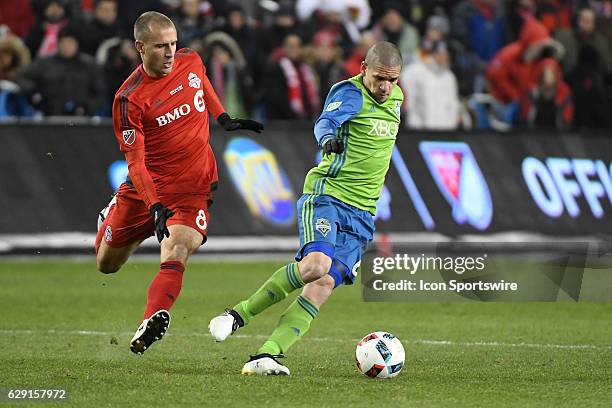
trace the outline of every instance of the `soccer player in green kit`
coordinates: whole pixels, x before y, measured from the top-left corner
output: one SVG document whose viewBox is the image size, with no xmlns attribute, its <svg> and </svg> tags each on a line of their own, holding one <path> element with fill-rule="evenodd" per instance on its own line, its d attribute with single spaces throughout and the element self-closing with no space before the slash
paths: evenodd
<svg viewBox="0 0 612 408">
<path fill-rule="evenodd" d="M 318 144 L 323 150 L 323 161 L 307 173 L 302 196 L 297 203 L 301 247 L 294 261 L 280 268 L 253 294 L 210 322 L 209 329 L 216 341 L 222 341 L 239 328 L 251 322 L 255 316 L 270 306 L 284 299 L 292 291 L 302 288 L 302 292 L 281 316 L 277 326 L 271 335 L 243 367 L 242 374 L 289 375 L 289 369 L 278 361 L 289 348 L 306 333 L 319 310 L 339 284 L 354 284 L 363 253 L 372 239 L 375 227 L 373 217 L 390 162 L 392 151 L 400 125 L 400 109 L 404 95 L 397 85 L 402 65 L 401 54 L 396 46 L 388 42 L 378 42 L 368 50 L 359 75 L 334 85 L 328 94 L 323 111 L 315 124 L 314 131 Z"/>
</svg>

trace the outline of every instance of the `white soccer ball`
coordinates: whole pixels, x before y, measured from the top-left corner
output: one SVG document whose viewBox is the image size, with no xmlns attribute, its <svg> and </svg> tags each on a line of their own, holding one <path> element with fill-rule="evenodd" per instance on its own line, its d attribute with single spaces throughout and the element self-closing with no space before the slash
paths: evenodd
<svg viewBox="0 0 612 408">
<path fill-rule="evenodd" d="M 390 333 L 382 331 L 376 331 L 365 336 L 357 345 L 355 359 L 358 370 L 365 375 L 374 378 L 392 378 L 398 375 L 404 365 L 405 359 L 405 352 L 402 344 L 399 339 Z"/>
</svg>

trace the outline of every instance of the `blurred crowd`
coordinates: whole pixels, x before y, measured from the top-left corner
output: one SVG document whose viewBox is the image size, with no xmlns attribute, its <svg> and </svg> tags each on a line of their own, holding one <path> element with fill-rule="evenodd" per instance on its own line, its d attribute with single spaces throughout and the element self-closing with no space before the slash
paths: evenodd
<svg viewBox="0 0 612 408">
<path fill-rule="evenodd" d="M 132 24 L 140 13 L 154 9 L 172 17 L 178 30 L 179 46 L 198 50 L 215 89 L 230 115 L 266 119 L 316 119 L 328 91 L 334 83 L 359 73 L 365 51 L 379 39 L 396 43 L 405 58 L 400 83 L 406 97 L 403 108 L 404 124 L 410 128 L 440 130 L 465 129 L 488 129 L 505 130 L 517 127 L 559 129 L 612 129 L 612 0 L 303 0 L 123 0 L 0 0 L 0 117 L 66 115 L 109 116 L 115 91 L 141 62 L 133 44 Z"/>
</svg>

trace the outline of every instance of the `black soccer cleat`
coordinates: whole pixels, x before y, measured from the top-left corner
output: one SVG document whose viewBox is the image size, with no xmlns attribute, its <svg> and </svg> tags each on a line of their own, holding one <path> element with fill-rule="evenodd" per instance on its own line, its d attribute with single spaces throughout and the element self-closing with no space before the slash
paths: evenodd
<svg viewBox="0 0 612 408">
<path fill-rule="evenodd" d="M 165 310 L 159 310 L 147 319 L 142 322 L 131 341 L 130 349 L 133 353 L 141 355 L 155 342 L 162 339 L 169 327 L 171 318 L 169 312 Z"/>
</svg>

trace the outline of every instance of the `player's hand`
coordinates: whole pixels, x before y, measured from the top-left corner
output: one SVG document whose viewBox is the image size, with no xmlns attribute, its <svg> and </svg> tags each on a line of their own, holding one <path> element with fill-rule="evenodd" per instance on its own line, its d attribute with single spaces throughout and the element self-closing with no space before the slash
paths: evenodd
<svg viewBox="0 0 612 408">
<path fill-rule="evenodd" d="M 167 220 L 174 214 L 170 209 L 157 202 L 151 206 L 150 211 L 152 218 L 153 216 L 155 227 L 155 234 L 159 242 L 161 243 L 164 237 L 169 237 L 170 233 L 166 225 Z"/>
<path fill-rule="evenodd" d="M 264 129 L 264 125 L 262 123 L 249 119 L 245 119 L 231 118 L 227 113 L 223 113 L 217 118 L 218 122 L 225 130 L 229 131 L 233 131 L 241 129 L 255 131 L 253 132 L 260 133 Z"/>
<path fill-rule="evenodd" d="M 332 138 L 325 142 L 324 146 L 323 147 L 323 154 L 328 155 L 332 153 L 340 154 L 344 152 L 344 145 L 342 140 L 337 138 Z"/>
</svg>

